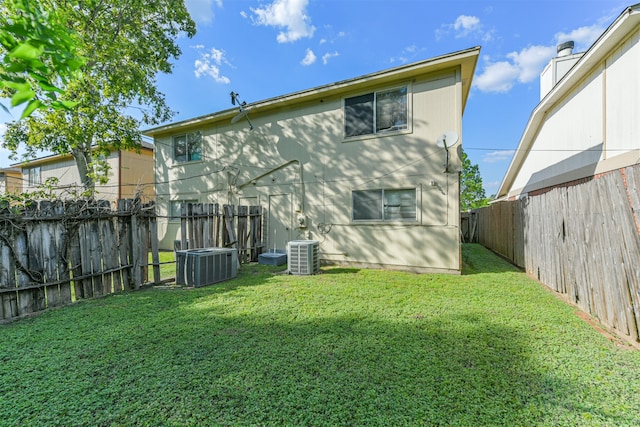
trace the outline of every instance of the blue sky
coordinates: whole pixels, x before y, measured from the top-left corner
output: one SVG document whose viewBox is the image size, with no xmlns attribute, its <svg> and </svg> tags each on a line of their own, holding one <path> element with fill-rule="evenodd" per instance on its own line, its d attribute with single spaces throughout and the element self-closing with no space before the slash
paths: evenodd
<svg viewBox="0 0 640 427">
<path fill-rule="evenodd" d="M 539 101 L 539 74 L 556 52 L 557 44 L 570 40 L 575 41 L 575 53 L 586 50 L 630 3 L 616 0 L 544 1 L 505 0 L 493 1 L 366 0 L 185 0 L 198 29 L 196 36 L 177 40 L 183 52 L 172 74 L 159 76 L 158 85 L 166 95 L 169 104 L 177 113 L 174 122 L 231 108 L 229 92 L 234 91 L 240 94 L 240 99 L 249 103 L 334 82 L 476 46 L 482 47 L 471 92 L 463 119 L 463 145 L 472 162 L 479 165 L 487 195 L 493 195 L 497 190 L 532 110 Z M 0 168 L 13 163 L 4 149 L 0 148 Z M 0 133 L 11 117 L 0 113 Z"/>
</svg>

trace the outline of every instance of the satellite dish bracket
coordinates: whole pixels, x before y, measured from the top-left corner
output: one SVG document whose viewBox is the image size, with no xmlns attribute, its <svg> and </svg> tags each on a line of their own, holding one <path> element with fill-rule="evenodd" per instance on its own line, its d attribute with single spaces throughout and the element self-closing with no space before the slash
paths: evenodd
<svg viewBox="0 0 640 427">
<path fill-rule="evenodd" d="M 453 131 L 447 131 L 437 139 L 437 145 L 445 149 L 445 168 L 444 173 L 450 173 L 449 167 L 449 163 L 450 157 L 449 148 L 456 144 L 459 138 L 457 132 Z"/>
</svg>

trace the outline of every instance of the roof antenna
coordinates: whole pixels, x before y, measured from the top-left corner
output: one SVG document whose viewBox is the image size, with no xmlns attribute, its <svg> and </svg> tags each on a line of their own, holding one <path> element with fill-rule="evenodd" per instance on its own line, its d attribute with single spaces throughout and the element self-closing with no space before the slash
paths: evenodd
<svg viewBox="0 0 640 427">
<path fill-rule="evenodd" d="M 239 93 L 236 93 L 232 91 L 230 93 L 232 105 L 239 105 L 239 113 L 231 119 L 231 123 L 233 124 L 240 120 L 241 118 L 245 117 L 250 126 L 250 130 L 253 130 L 253 126 L 251 122 L 248 117 L 249 109 L 245 109 L 246 105 L 247 105 L 246 101 L 240 101 L 239 97 Z"/>
</svg>

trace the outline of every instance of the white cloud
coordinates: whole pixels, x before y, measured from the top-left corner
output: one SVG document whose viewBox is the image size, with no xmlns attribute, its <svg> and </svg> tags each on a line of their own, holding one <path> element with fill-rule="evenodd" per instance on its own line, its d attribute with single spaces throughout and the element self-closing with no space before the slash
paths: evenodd
<svg viewBox="0 0 640 427">
<path fill-rule="evenodd" d="M 479 18 L 475 16 L 465 15 L 459 15 L 452 24 L 443 24 L 440 28 L 436 30 L 436 38 L 439 40 L 447 36 L 453 32 L 455 38 L 465 38 L 470 37 L 481 40 L 484 42 L 492 41 L 493 37 L 493 30 L 485 30 Z"/>
<path fill-rule="evenodd" d="M 484 92 L 492 92 L 503 93 L 507 92 L 517 83 L 528 83 L 538 78 L 539 75 L 545 65 L 556 53 L 554 46 L 530 46 L 517 52 L 512 52 L 506 55 L 507 60 L 493 62 L 489 59 L 485 58 L 485 65 L 481 73 L 474 78 L 474 86 Z"/>
<path fill-rule="evenodd" d="M 263 8 L 250 8 L 255 16 L 252 19 L 254 24 L 286 29 L 278 33 L 277 40 L 280 43 L 292 42 L 304 37 L 312 37 L 316 28 L 311 24 L 309 16 L 305 13 L 308 5 L 308 0 L 276 0 Z"/>
<path fill-rule="evenodd" d="M 301 62 L 302 65 L 307 66 L 308 66 L 316 62 L 317 57 L 311 49 L 307 49 L 306 51 L 306 55 L 305 56 Z"/>
<path fill-rule="evenodd" d="M 506 61 L 501 61 L 486 65 L 482 73 L 476 76 L 473 81 L 473 85 L 483 92 L 496 92 L 501 93 L 508 92 L 513 86 L 517 80 L 517 77 L 519 72 L 516 66 Z"/>
<path fill-rule="evenodd" d="M 480 19 L 474 16 L 460 15 L 456 20 L 452 27 L 459 32 L 457 36 L 461 37 L 467 34 L 472 31 L 479 29 L 480 25 Z"/>
<path fill-rule="evenodd" d="M 407 47 L 403 49 L 397 57 L 392 57 L 389 62 L 392 63 L 398 62 L 403 64 L 409 62 L 417 57 L 421 53 L 425 51 L 425 48 L 418 48 L 415 44 Z"/>
<path fill-rule="evenodd" d="M 580 27 L 569 32 L 568 33 L 560 32 L 555 35 L 555 39 L 559 44 L 567 41 L 575 41 L 575 51 L 579 52 L 587 50 L 597 39 L 605 31 L 606 27 L 599 24 L 594 24 L 596 25 Z"/>
<path fill-rule="evenodd" d="M 338 55 L 340 54 L 336 51 L 332 52 L 330 52 L 323 55 L 322 58 L 323 64 L 325 65 L 328 63 L 329 59 L 340 56 Z"/>
<path fill-rule="evenodd" d="M 599 22 L 593 25 L 580 27 L 566 32 L 559 32 L 554 35 L 555 44 L 547 46 L 541 45 L 530 46 L 507 54 L 505 60 L 494 61 L 485 58 L 483 71 L 474 78 L 474 86 L 484 92 L 507 92 L 517 83 L 528 83 L 538 79 L 541 72 L 550 59 L 557 55 L 557 45 L 570 40 L 575 42 L 575 52 L 582 52 L 588 49 L 605 30 L 610 17 L 603 17 Z M 461 20 L 460 26 L 464 29 L 465 25 L 469 28 L 474 28 L 473 20 Z"/>
<path fill-rule="evenodd" d="M 544 67 L 556 53 L 556 48 L 553 46 L 531 46 L 521 50 L 520 52 L 510 52 L 507 56 L 517 67 L 519 71 L 518 80 L 523 83 L 528 83 L 538 78 L 540 73 Z"/>
<path fill-rule="evenodd" d="M 482 159 L 484 163 L 494 163 L 506 161 L 511 160 L 516 150 L 495 150 L 497 151 L 492 151 L 485 154 Z"/>
<path fill-rule="evenodd" d="M 221 75 L 220 66 L 223 64 L 230 65 L 230 63 L 225 59 L 225 51 L 213 48 L 208 52 L 203 52 L 200 54 L 200 58 L 195 61 L 195 68 L 194 73 L 197 78 L 204 76 L 208 76 L 214 79 L 218 83 L 226 84 L 230 83 L 230 79 L 228 77 Z"/>
<path fill-rule="evenodd" d="M 217 7 L 221 8 L 223 4 L 222 0 L 185 0 L 185 4 L 191 16 L 195 21 L 200 23 L 207 24 L 212 22 L 214 17 L 213 7 L 214 3 Z"/>
</svg>

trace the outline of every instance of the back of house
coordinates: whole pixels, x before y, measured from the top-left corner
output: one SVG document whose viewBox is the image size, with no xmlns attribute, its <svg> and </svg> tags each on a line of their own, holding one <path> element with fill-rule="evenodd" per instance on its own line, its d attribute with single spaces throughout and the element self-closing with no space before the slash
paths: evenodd
<svg viewBox="0 0 640 427">
<path fill-rule="evenodd" d="M 472 48 L 344 81 L 253 103 L 208 115 L 148 130 L 144 133 L 154 138 L 157 207 L 160 215 L 168 218 L 158 223 L 162 248 L 170 249 L 180 237 L 179 205 L 188 202 L 262 206 L 265 210 L 264 249 L 285 250 L 289 241 L 314 239 L 320 242 L 320 257 L 325 262 L 364 267 L 394 268 L 422 272 L 460 273 L 461 268 L 459 214 L 459 150 L 462 132 L 462 118 L 480 48 Z M 445 146 L 437 142 L 444 134 L 461 136 Z"/>
</svg>

